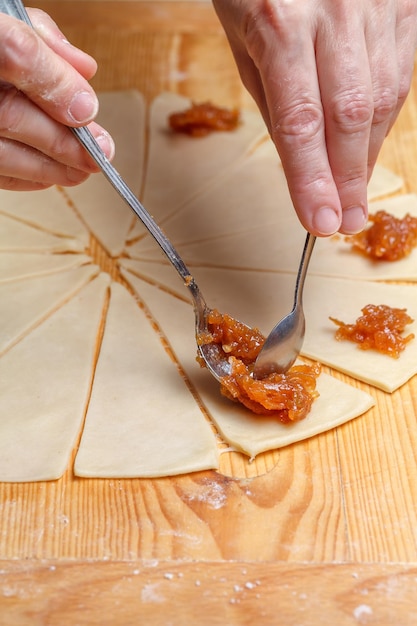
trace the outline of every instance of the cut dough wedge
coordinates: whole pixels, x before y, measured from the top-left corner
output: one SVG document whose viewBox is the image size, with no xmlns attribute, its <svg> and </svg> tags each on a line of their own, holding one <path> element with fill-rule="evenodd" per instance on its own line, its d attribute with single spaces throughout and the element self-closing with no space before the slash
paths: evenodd
<svg viewBox="0 0 417 626">
<path fill-rule="evenodd" d="M 374 168 L 374 170 L 368 185 L 368 200 L 372 200 L 398 191 L 402 188 L 404 181 L 398 175 L 377 163 Z"/>
<path fill-rule="evenodd" d="M 28 225 L 18 220 L 0 213 L 0 252 L 35 252 L 48 253 L 71 252 L 84 252 L 85 248 L 85 244 L 76 239 L 65 237 L 59 237 L 34 227 Z"/>
<path fill-rule="evenodd" d="M 318 278 L 311 276 L 306 286 L 305 302 L 307 325 L 306 336 L 302 351 L 305 355 L 329 365 L 356 378 L 388 392 L 393 392 L 417 373 L 417 297 L 415 285 L 397 285 L 369 282 Z M 368 304 L 383 304 L 397 308 L 404 308 L 415 321 L 405 328 L 405 334 L 414 333 L 415 337 L 407 346 L 404 351 L 397 360 L 372 350 L 363 351 L 353 342 L 335 340 L 334 335 L 337 328 L 327 317 L 331 316 L 347 323 L 354 323 L 361 313 L 361 309 Z"/>
<path fill-rule="evenodd" d="M 4 356 L 0 360 L 0 481 L 21 482 L 58 479 L 66 469 L 82 423 L 92 376 L 94 351 L 109 277 L 103 273 L 93 281 Z"/>
<path fill-rule="evenodd" d="M 234 132 L 215 132 L 201 138 L 191 138 L 178 133 L 171 133 L 167 122 L 170 113 L 188 108 L 192 101 L 182 96 L 170 93 L 164 93 L 157 97 L 151 104 L 149 158 L 143 200 L 145 206 L 161 224 L 180 207 L 224 176 L 261 141 L 267 137 L 266 127 L 260 114 L 256 112 L 242 111 L 242 124 Z M 136 226 L 128 238 L 132 239 L 144 232 L 140 226 Z"/>
<path fill-rule="evenodd" d="M 14 253 L 0 252 L 0 283 L 9 282 L 20 279 L 50 274 L 78 267 L 82 265 L 91 263 L 91 258 L 86 255 L 80 254 L 46 254 Z"/>
<path fill-rule="evenodd" d="M 239 161 L 234 168 L 216 179 L 207 189 L 181 207 L 164 221 L 164 231 L 178 249 L 183 250 L 185 256 L 190 256 L 188 252 L 191 248 L 195 253 L 191 258 L 213 265 L 221 264 L 224 258 L 223 245 L 224 240 L 238 238 L 246 243 L 245 250 L 251 247 L 250 242 L 252 234 L 259 224 L 278 245 L 282 241 L 275 233 L 289 232 L 293 225 L 297 227 L 298 223 L 288 191 L 284 174 L 272 142 L 262 142 L 254 152 Z M 126 249 L 130 257 L 157 260 L 161 258 L 160 250 L 149 235 Z M 243 261 L 238 246 L 233 246 L 231 251 L 239 263 Z M 279 262 L 279 257 L 272 255 L 276 266 Z M 201 247 L 205 251 L 199 258 Z"/>
<path fill-rule="evenodd" d="M 81 221 L 70 207 L 63 194 L 55 186 L 44 190 L 28 193 L 17 193 L 13 191 L 0 190 L 0 212 L 15 218 L 44 231 L 56 236 L 76 239 L 86 247 L 89 242 L 89 233 Z"/>
<path fill-rule="evenodd" d="M 136 195 L 140 194 L 144 167 L 144 149 L 145 115 L 144 101 L 142 95 L 135 91 L 100 93 L 100 111 L 98 120 L 112 135 L 116 145 L 116 153 L 113 164 Z M 111 256 L 117 256 L 122 252 L 127 235 L 135 217 L 131 210 L 112 187 L 103 174 L 99 173 L 91 176 L 82 184 L 65 190 L 85 222 Z"/>
<path fill-rule="evenodd" d="M 7 282 L 0 284 L 1 319 L 0 334 L 0 355 L 6 351 L 70 298 L 94 277 L 99 273 L 99 267 L 91 265 L 43 276 L 37 276 L 17 281 Z"/>
<path fill-rule="evenodd" d="M 144 313 L 126 289 L 117 283 L 113 283 L 109 308 L 85 426 L 74 468 L 76 475 L 98 477 L 126 477 L 165 476 L 218 467 L 218 455 L 216 439 L 212 429 L 162 344 L 160 339 Z"/>
<path fill-rule="evenodd" d="M 341 382 L 332 377 L 322 374 L 318 380 L 318 388 L 321 395 L 314 403 L 312 411 L 307 419 L 289 426 L 284 426 L 271 418 L 264 418 L 254 415 L 242 406 L 226 400 L 220 396 L 219 383 L 213 379 L 207 370 L 200 368 L 195 359 L 196 345 L 194 334 L 194 318 L 191 306 L 165 293 L 159 289 L 145 284 L 134 276 L 127 273 L 125 275 L 136 291 L 142 294 L 158 322 L 168 337 L 173 350 L 208 410 L 219 431 L 228 443 L 252 457 L 264 451 L 285 446 L 335 427 L 362 414 L 374 405 L 374 399 L 368 394 Z"/>
</svg>

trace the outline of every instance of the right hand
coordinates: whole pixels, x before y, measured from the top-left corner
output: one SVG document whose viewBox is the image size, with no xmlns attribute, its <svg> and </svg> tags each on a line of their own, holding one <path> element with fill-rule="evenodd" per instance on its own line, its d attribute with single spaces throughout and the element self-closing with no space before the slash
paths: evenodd
<svg viewBox="0 0 417 626">
<path fill-rule="evenodd" d="M 72 186 L 84 181 L 91 173 L 98 171 L 98 167 L 68 128 L 87 125 L 107 156 L 111 159 L 114 153 L 114 144 L 109 134 L 93 121 L 98 111 L 97 97 L 88 82 L 95 74 L 97 66 L 92 57 L 71 45 L 46 13 L 32 8 L 29 12 L 34 29 L 19 20 L 0 13 L 0 188 L 12 190 L 33 190 L 46 188 L 53 185 Z"/>
</svg>

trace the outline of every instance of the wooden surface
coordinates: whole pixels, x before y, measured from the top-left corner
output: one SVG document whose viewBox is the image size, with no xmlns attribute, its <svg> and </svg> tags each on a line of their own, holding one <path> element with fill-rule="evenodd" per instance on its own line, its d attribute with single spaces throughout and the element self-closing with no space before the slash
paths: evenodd
<svg viewBox="0 0 417 626">
<path fill-rule="evenodd" d="M 0 484 L 0 625 L 132 624 L 285 624 L 289 626 L 336 624 L 412 625 L 417 623 L 417 468 L 417 383 L 415 379 L 391 395 L 372 390 L 378 406 L 364 417 L 303 443 L 261 456 L 250 465 L 237 454 L 223 454 L 220 471 L 156 480 L 91 480 L 74 478 L 69 470 L 61 480 L 49 483 Z M 138 88 L 149 100 L 164 89 L 228 105 L 254 107 L 240 82 L 224 36 L 209 2 L 101 2 L 44 0 L 36 4 L 52 14 L 70 40 L 95 56 L 100 68 L 93 84 L 100 90 Z M 412 91 L 395 128 L 384 147 L 380 162 L 405 177 L 404 191 L 417 191 L 417 75 Z"/>
</svg>

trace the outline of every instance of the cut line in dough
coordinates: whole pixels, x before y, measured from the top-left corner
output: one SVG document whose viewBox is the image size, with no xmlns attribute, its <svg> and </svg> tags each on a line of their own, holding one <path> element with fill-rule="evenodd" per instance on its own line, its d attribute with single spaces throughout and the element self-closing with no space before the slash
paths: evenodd
<svg viewBox="0 0 417 626">
<path fill-rule="evenodd" d="M 67 270 L 91 263 L 91 257 L 81 254 L 47 254 L 25 253 L 14 253 L 0 252 L 0 283 L 10 282 L 16 280 L 45 275 Z"/>
<path fill-rule="evenodd" d="M 99 272 L 99 268 L 92 264 L 43 276 L 38 276 L 11 282 L 0 283 L 0 300 L 2 304 L 0 334 L 0 355 L 5 352 L 25 335 L 30 332 L 43 320 L 72 297 Z"/>
<path fill-rule="evenodd" d="M 0 190 L 0 212 L 19 220 L 29 225 L 42 230 L 58 237 L 65 237 L 75 239 L 87 246 L 89 242 L 89 233 L 81 221 L 70 207 L 62 192 L 56 186 L 31 193 L 17 193 L 13 191 Z"/>
<path fill-rule="evenodd" d="M 0 213 L 0 252 L 26 252 L 49 253 L 74 252 L 85 252 L 85 244 L 81 241 L 72 238 L 55 236 L 43 230 L 28 225 L 18 220 Z"/>
</svg>

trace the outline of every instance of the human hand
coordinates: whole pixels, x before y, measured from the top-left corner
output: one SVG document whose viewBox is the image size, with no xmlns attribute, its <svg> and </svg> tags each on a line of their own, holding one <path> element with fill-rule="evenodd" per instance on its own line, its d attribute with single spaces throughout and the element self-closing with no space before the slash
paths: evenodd
<svg viewBox="0 0 417 626">
<path fill-rule="evenodd" d="M 410 88 L 417 37 L 417 3 L 413 0 L 212 0 L 224 28 L 244 84 L 258 104 L 280 156 L 296 211 L 303 226 L 315 235 L 323 236 L 338 232 L 351 235 L 363 229 L 367 216 L 367 184 L 383 142 L 398 115 Z"/>
<path fill-rule="evenodd" d="M 98 109 L 97 97 L 88 82 L 97 69 L 96 62 L 90 56 L 69 44 L 50 17 L 40 10 L 33 9 L 28 11 L 35 30 L 18 20 L 0 13 L 0 187 L 4 189 L 23 190 L 43 189 L 54 184 L 69 186 L 80 183 L 98 168 L 67 126 L 75 127 L 87 125 L 108 157 L 113 157 L 114 143 L 108 133 L 93 121 Z"/>
</svg>

